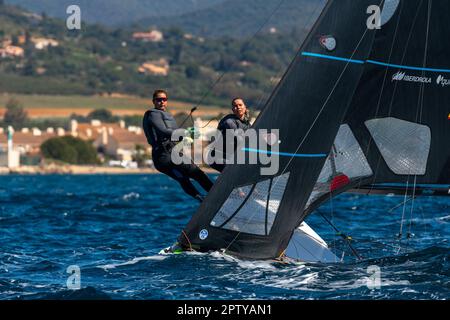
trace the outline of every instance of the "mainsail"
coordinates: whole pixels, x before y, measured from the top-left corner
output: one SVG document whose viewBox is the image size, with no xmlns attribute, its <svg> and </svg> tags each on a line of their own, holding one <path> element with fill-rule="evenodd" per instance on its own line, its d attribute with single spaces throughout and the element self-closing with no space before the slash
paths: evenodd
<svg viewBox="0 0 450 320">
<path fill-rule="evenodd" d="M 386 2 L 385 7 L 389 2 L 396 11 L 377 33 L 369 58 L 365 62 L 364 72 L 334 145 L 338 145 L 338 149 L 327 161 L 331 159 L 342 168 L 339 172 L 349 178 L 348 183 L 338 188 L 332 188 L 322 193 L 317 182 L 307 208 L 307 213 L 311 212 L 332 195 L 336 195 L 349 190 L 369 194 L 398 194 L 412 196 L 450 196 L 450 122 L 448 118 L 450 106 L 450 47 L 441 37 L 450 33 L 450 27 L 447 22 L 450 15 L 450 2 L 441 0 L 418 0 L 408 1 L 392 0 Z M 321 174 L 322 181 L 330 178 L 325 166 Z M 359 150 L 356 152 L 349 152 L 348 143 Z"/>
<path fill-rule="evenodd" d="M 260 176 L 260 165 L 229 165 L 218 179 L 209 194 L 178 239 L 182 246 L 201 251 L 222 249 L 237 256 L 254 259 L 278 258 L 286 249 L 294 231 L 312 210 L 331 197 L 345 191 L 370 185 L 375 190 L 380 183 L 421 184 L 449 184 L 450 156 L 450 123 L 448 119 L 450 96 L 450 63 L 450 47 L 442 37 L 450 27 L 447 21 L 450 5 L 447 0 L 334 0 L 328 2 L 294 60 L 254 125 L 255 129 L 280 129 L 280 171 L 274 176 Z M 368 27 L 368 8 L 375 4 L 382 8 L 380 29 Z"/>
</svg>

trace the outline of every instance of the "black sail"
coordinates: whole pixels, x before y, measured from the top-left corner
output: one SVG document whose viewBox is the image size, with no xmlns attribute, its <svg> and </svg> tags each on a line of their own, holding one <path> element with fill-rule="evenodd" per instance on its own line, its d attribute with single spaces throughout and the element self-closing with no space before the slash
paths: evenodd
<svg viewBox="0 0 450 320">
<path fill-rule="evenodd" d="M 260 171 L 261 165 L 229 165 L 216 182 L 209 194 L 177 240 L 184 246 L 201 251 L 224 249 L 237 256 L 255 259 L 267 259 L 279 257 L 286 248 L 294 230 L 304 218 L 304 209 L 333 144 L 335 138 L 348 110 L 365 68 L 364 62 L 369 58 L 376 31 L 367 29 L 367 7 L 376 4 L 381 5 L 383 1 L 365 0 L 339 0 L 328 2 L 321 15 L 283 78 L 254 125 L 254 129 L 280 129 L 280 171 L 272 176 L 262 176 Z M 323 39 L 330 39 L 332 44 L 324 45 Z M 316 155 L 309 157 L 303 157 L 299 155 Z"/>
<path fill-rule="evenodd" d="M 333 161 L 338 168 L 335 172 L 335 176 L 340 176 L 342 184 L 331 187 L 330 183 L 333 177 L 332 170 L 325 164 L 306 209 L 306 213 L 310 213 L 322 203 L 330 198 L 330 194 L 335 195 L 350 190 L 368 194 L 388 193 L 412 196 L 450 196 L 450 45 L 444 38 L 450 33 L 450 1 L 442 0 L 390 0 L 392 11 L 388 18 L 377 32 L 371 53 L 365 63 L 364 72 L 335 142 L 335 151 L 326 162 Z M 358 152 L 348 153 L 348 148 L 352 148 Z"/>
</svg>

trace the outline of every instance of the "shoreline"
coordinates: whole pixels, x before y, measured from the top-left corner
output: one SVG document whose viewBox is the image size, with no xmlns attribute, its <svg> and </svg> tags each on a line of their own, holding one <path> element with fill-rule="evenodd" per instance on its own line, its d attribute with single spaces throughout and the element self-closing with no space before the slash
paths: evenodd
<svg viewBox="0 0 450 320">
<path fill-rule="evenodd" d="M 131 169 L 116 167 L 88 166 L 66 165 L 49 165 L 47 166 L 22 166 L 15 168 L 0 167 L 0 176 L 7 175 L 50 175 L 54 174 L 69 175 L 94 175 L 92 174 L 106 175 L 149 174 L 162 174 L 154 168 L 145 168 Z M 214 170 L 209 168 L 202 168 L 203 171 L 207 173 L 218 173 Z"/>
</svg>

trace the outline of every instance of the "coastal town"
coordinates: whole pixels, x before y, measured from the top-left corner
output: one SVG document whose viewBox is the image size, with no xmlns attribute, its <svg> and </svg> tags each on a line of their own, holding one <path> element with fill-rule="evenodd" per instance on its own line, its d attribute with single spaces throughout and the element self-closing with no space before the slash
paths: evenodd
<svg viewBox="0 0 450 320">
<path fill-rule="evenodd" d="M 0 129 L 0 174 L 40 174 L 53 173 L 78 174 L 105 173 L 109 174 L 122 173 L 150 173 L 155 172 L 151 158 L 151 147 L 148 143 L 142 129 L 141 125 L 127 125 L 125 121 L 119 117 L 114 121 L 105 121 L 93 118 L 81 122 L 76 119 L 70 119 L 68 114 L 64 114 L 69 125 L 63 126 L 49 126 L 45 128 L 32 126 L 8 124 L 4 121 Z M 49 70 L 44 66 L 28 66 L 23 63 L 27 57 L 27 52 L 46 52 L 52 48 L 65 47 L 61 42 L 51 37 L 33 36 L 27 32 L 21 32 L 14 34 L 1 33 L 0 38 L 0 63 L 15 63 L 14 68 L 21 70 L 30 68 L 35 76 L 45 76 Z M 90 145 L 95 151 L 98 162 L 94 164 L 85 164 L 67 163 L 46 157 L 41 148 L 50 139 L 69 137 L 80 139 Z M 170 62 L 166 57 L 151 60 L 142 61 L 134 71 L 138 75 L 157 77 L 168 77 L 170 70 Z M 121 42 L 121 47 L 128 47 L 128 42 L 137 43 L 160 43 L 165 41 L 163 32 L 153 28 L 147 31 L 133 32 L 129 40 Z M 22 112 L 36 118 L 61 118 L 61 113 L 71 111 L 72 116 L 78 110 L 68 110 L 62 106 L 54 105 L 50 107 L 46 106 L 28 109 L 23 108 Z M 218 113 L 214 110 L 201 113 L 194 121 L 202 135 L 217 126 L 218 121 L 210 118 L 218 117 Z M 139 107 L 140 113 L 135 113 L 131 110 L 123 110 L 122 113 L 141 118 L 145 110 Z M 7 109 L 5 101 L 0 107 L 0 119 L 4 119 Z M 114 92 L 97 95 L 99 96 L 120 97 L 124 96 Z M 84 110 L 95 111 L 96 107 L 83 106 Z M 195 36 L 184 34 L 184 39 L 192 40 Z M 33 19 L 41 21 L 42 17 L 38 15 L 33 15 Z M 197 38 L 197 42 L 203 42 L 204 38 Z M 190 110 L 186 103 L 186 111 Z M 119 114 L 122 110 L 114 110 Z M 105 110 L 110 109 L 106 105 Z"/>
<path fill-rule="evenodd" d="M 148 143 L 141 127 L 135 126 L 127 126 L 123 120 L 116 123 L 104 123 L 99 120 L 93 120 L 89 123 L 79 123 L 75 120 L 71 120 L 69 130 L 62 128 L 54 128 L 50 127 L 45 130 L 41 130 L 37 128 L 26 128 L 16 131 L 11 127 L 6 129 L 0 128 L 0 174 L 17 173 L 67 173 L 71 174 L 102 173 L 151 173 L 155 172 L 151 158 L 151 147 Z M 99 165 L 73 165 L 49 161 L 42 156 L 41 147 L 49 139 L 66 136 L 75 137 L 85 141 L 92 145 L 96 151 L 99 161 Z M 208 121 L 208 127 L 203 127 L 207 122 L 199 118 L 195 118 L 195 126 L 199 128 L 200 135 L 206 135 L 217 126 L 218 121 Z"/>
</svg>

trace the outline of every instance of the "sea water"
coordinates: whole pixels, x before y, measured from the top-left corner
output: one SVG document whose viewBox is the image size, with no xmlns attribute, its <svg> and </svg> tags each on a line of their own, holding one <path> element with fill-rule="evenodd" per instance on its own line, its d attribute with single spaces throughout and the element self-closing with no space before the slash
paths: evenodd
<svg viewBox="0 0 450 320">
<path fill-rule="evenodd" d="M 0 176 L 0 299 L 446 299 L 450 298 L 450 198 L 418 198 L 403 205 L 403 197 L 343 195 L 324 205 L 320 210 L 338 230 L 352 237 L 351 244 L 363 259 L 359 261 L 353 255 L 347 242 L 316 212 L 307 219 L 308 224 L 325 239 L 343 262 L 335 264 L 321 264 L 307 263 L 279 264 L 268 261 L 244 261 L 219 253 L 192 253 L 165 256 L 158 254 L 161 249 L 172 244 L 197 208 L 198 203 L 184 195 L 177 183 L 162 175 L 93 175 L 79 176 L 52 175 L 48 176 Z M 398 236 L 401 229 L 403 237 Z"/>
</svg>

